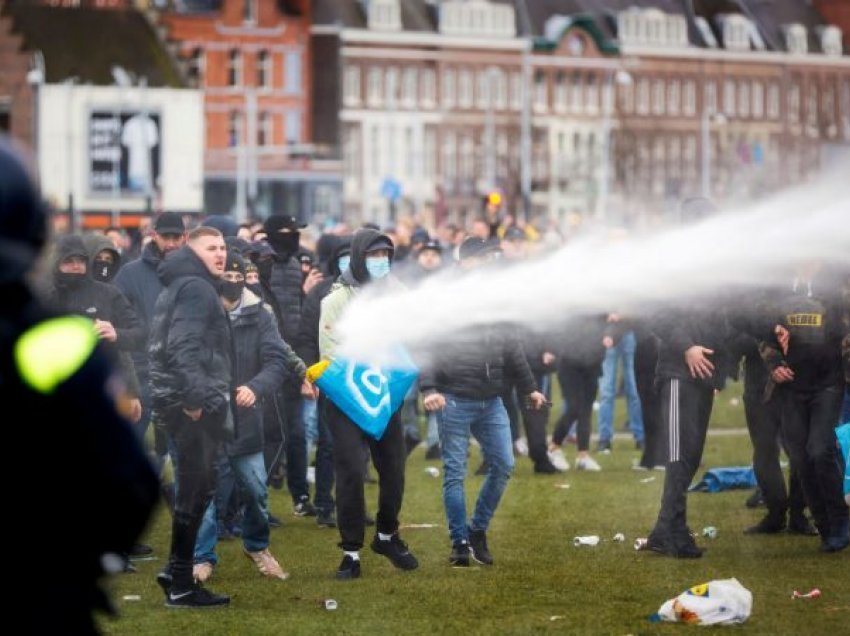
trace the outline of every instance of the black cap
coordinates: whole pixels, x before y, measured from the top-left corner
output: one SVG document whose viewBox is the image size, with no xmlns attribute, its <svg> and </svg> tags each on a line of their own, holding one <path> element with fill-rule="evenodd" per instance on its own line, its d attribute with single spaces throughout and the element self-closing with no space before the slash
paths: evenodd
<svg viewBox="0 0 850 636">
<path fill-rule="evenodd" d="M 245 264 L 243 259 L 239 252 L 230 248 L 227 252 L 227 257 L 225 267 L 225 272 L 233 271 L 245 275 Z"/>
<path fill-rule="evenodd" d="M 439 241 L 433 239 L 429 239 L 429 240 L 425 242 L 420 251 L 421 252 L 428 250 L 432 250 L 442 254 L 443 248 Z"/>
<path fill-rule="evenodd" d="M 392 254 L 394 251 L 394 246 L 391 240 L 387 236 L 381 235 L 376 238 L 376 240 L 369 244 L 365 250 L 366 254 L 381 250 L 388 250 Z"/>
<path fill-rule="evenodd" d="M 177 234 L 181 235 L 185 233 L 185 227 L 182 216 L 174 212 L 163 212 L 156 220 L 154 224 L 154 231 L 159 234 Z"/>
<path fill-rule="evenodd" d="M 492 241 L 486 241 L 477 237 L 469 237 L 464 240 L 459 249 L 459 258 L 462 260 L 475 257 L 481 257 L 493 253 L 498 253 L 500 250 L 497 243 Z"/>
<path fill-rule="evenodd" d="M 423 228 L 418 228 L 412 233 L 411 240 L 412 243 L 426 243 L 430 241 L 430 236 L 427 230 Z"/>
<path fill-rule="evenodd" d="M 504 234 L 504 239 L 508 241 L 525 241 L 527 237 L 523 229 L 517 226 L 512 226 L 507 228 Z"/>
<path fill-rule="evenodd" d="M 268 217 L 264 223 L 263 229 L 268 234 L 284 230 L 296 231 L 307 226 L 291 215 L 274 214 Z"/>
</svg>

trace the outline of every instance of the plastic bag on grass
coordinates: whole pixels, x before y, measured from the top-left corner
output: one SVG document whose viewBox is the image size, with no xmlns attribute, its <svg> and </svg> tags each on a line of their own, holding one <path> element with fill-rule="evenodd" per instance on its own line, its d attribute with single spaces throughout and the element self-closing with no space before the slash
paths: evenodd
<svg viewBox="0 0 850 636">
<path fill-rule="evenodd" d="M 664 621 L 700 625 L 728 625 L 744 623 L 749 617 L 752 609 L 752 593 L 741 585 L 736 578 L 715 580 L 692 587 L 676 597 L 665 602 L 650 619 L 655 622 Z"/>
<path fill-rule="evenodd" d="M 714 468 L 706 471 L 701 481 L 690 487 L 689 491 L 697 491 L 714 493 L 726 490 L 755 488 L 757 483 L 752 466 L 741 466 L 739 467 L 732 467 Z"/>
</svg>

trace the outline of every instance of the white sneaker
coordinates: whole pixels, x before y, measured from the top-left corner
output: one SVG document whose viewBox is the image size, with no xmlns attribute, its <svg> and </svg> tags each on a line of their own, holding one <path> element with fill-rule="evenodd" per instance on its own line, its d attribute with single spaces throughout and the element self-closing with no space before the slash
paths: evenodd
<svg viewBox="0 0 850 636">
<path fill-rule="evenodd" d="M 521 437 L 514 442 L 514 447 L 516 451 L 520 456 L 527 457 L 529 453 L 529 450 L 527 442 L 525 438 Z"/>
<path fill-rule="evenodd" d="M 556 448 L 547 452 L 549 460 L 556 469 L 561 472 L 565 472 L 570 468 L 569 463 L 560 448 Z"/>
<path fill-rule="evenodd" d="M 601 467 L 591 456 L 587 456 L 576 459 L 576 469 L 596 472 L 601 471 Z"/>
</svg>

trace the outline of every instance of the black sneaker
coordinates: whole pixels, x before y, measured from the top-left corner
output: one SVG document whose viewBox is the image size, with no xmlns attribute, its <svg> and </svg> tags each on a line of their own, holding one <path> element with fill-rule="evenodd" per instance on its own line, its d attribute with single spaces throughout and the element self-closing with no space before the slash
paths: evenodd
<svg viewBox="0 0 850 636">
<path fill-rule="evenodd" d="M 156 579 L 157 583 L 163 591 L 165 595 L 167 601 L 172 584 L 173 580 L 172 575 L 166 571 L 162 571 L 157 574 Z"/>
<path fill-rule="evenodd" d="M 349 580 L 359 578 L 361 574 L 360 559 L 354 559 L 348 555 L 345 554 L 336 572 L 336 578 L 342 580 Z"/>
<path fill-rule="evenodd" d="M 794 534 L 804 536 L 818 536 L 818 531 L 807 517 L 803 513 L 795 514 L 789 514 L 789 520 L 787 530 L 789 534 Z"/>
<path fill-rule="evenodd" d="M 534 473 L 539 474 L 553 474 L 559 472 L 557 468 L 548 460 L 534 464 Z"/>
<path fill-rule="evenodd" d="M 756 489 L 749 498 L 745 501 L 745 506 L 752 509 L 766 505 L 762 492 L 760 488 L 756 488 Z"/>
<path fill-rule="evenodd" d="M 599 440 L 597 447 L 597 453 L 606 454 L 610 454 L 612 451 L 612 444 L 610 440 Z"/>
<path fill-rule="evenodd" d="M 337 524 L 334 512 L 332 511 L 324 512 L 319 510 L 317 514 L 316 520 L 318 525 L 322 527 L 332 528 L 336 528 Z"/>
<path fill-rule="evenodd" d="M 470 547 L 468 541 L 462 541 L 453 544 L 451 553 L 449 559 L 450 565 L 454 567 L 468 567 L 470 564 Z"/>
<path fill-rule="evenodd" d="M 438 443 L 428 447 L 425 454 L 425 460 L 437 460 L 441 459 L 441 449 Z"/>
<path fill-rule="evenodd" d="M 408 546 L 402 541 L 397 533 L 394 533 L 389 540 L 381 540 L 376 533 L 371 545 L 371 549 L 376 553 L 387 557 L 393 564 L 396 567 L 403 570 L 415 570 L 418 566 L 418 562 L 414 555 L 408 550 Z"/>
<path fill-rule="evenodd" d="M 188 590 L 181 592 L 171 590 L 168 594 L 166 602 L 166 607 L 173 608 L 192 608 L 201 609 L 225 606 L 230 604 L 230 597 L 226 595 L 220 595 L 210 592 L 198 584 L 195 584 Z"/>
<path fill-rule="evenodd" d="M 784 514 L 780 517 L 768 514 L 760 521 L 756 525 L 749 527 L 744 530 L 744 534 L 775 534 L 781 532 L 785 529 L 785 523 Z"/>
<path fill-rule="evenodd" d="M 493 565 L 494 561 L 492 556 L 488 548 L 486 538 L 486 532 L 483 530 L 477 530 L 469 529 L 469 535 L 470 553 L 473 560 L 482 565 Z"/>
<path fill-rule="evenodd" d="M 693 559 L 702 557 L 704 550 L 698 547 L 692 539 L 684 540 L 677 544 L 672 539 L 660 540 L 650 535 L 647 541 L 646 549 L 656 553 L 677 558 L 682 558 Z"/>
<path fill-rule="evenodd" d="M 305 495 L 301 497 L 299 502 L 294 505 L 293 512 L 295 516 L 302 517 L 313 517 L 317 515 L 316 509 L 310 501 L 308 496 Z"/>
<path fill-rule="evenodd" d="M 267 514 L 269 526 L 272 528 L 278 528 L 282 527 L 283 523 L 281 519 L 270 513 Z"/>
</svg>

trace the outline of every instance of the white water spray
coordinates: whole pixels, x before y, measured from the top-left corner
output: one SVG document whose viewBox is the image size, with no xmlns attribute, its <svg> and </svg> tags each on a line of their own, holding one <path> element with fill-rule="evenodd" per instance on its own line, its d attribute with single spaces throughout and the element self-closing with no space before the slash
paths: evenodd
<svg viewBox="0 0 850 636">
<path fill-rule="evenodd" d="M 791 281 L 793 267 L 814 259 L 850 265 L 850 172 L 821 179 L 816 183 L 777 194 L 751 206 L 729 209 L 700 223 L 613 242 L 591 237 L 570 243 L 549 256 L 507 267 L 485 268 L 462 276 L 455 272 L 430 279 L 415 289 L 389 295 L 364 292 L 349 308 L 338 326 L 343 342 L 340 354 L 363 360 L 374 360 L 377 352 L 386 351 L 394 344 L 423 348 L 470 326 L 508 322 L 538 327 L 562 323 L 571 316 L 598 313 L 638 311 L 640 307 L 660 302 L 686 303 L 736 288 Z"/>
</svg>

